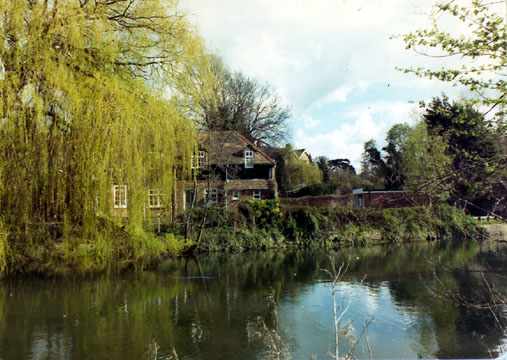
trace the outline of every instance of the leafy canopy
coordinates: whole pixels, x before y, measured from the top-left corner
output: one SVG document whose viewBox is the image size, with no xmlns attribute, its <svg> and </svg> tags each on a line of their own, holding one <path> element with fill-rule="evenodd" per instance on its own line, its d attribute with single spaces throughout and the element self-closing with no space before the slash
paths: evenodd
<svg viewBox="0 0 507 360">
<path fill-rule="evenodd" d="M 420 29 L 402 36 L 407 48 L 429 57 L 440 58 L 454 57 L 458 59 L 458 65 L 450 67 L 437 69 L 429 67 L 423 67 L 400 69 L 406 73 L 412 73 L 420 77 L 435 78 L 439 80 L 462 85 L 478 95 L 478 99 L 490 109 L 496 108 L 498 116 L 502 115 L 507 103 L 506 93 L 507 89 L 507 1 L 484 1 L 480 0 L 464 1 L 453 1 L 438 2 L 432 15 L 432 27 L 428 29 Z M 442 19 L 450 16 L 465 28 L 469 30 L 467 34 L 453 34 L 443 30 L 439 27 Z"/>
</svg>

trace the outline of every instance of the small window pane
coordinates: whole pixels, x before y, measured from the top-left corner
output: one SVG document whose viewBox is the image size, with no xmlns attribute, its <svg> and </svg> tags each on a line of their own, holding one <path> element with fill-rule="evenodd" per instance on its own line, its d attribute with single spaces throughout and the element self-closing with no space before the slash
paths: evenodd
<svg viewBox="0 0 507 360">
<path fill-rule="evenodd" d="M 212 206 L 216 204 L 218 200 L 218 193 L 216 188 L 213 188 L 209 189 L 205 189 L 204 192 L 205 205 L 208 206 Z"/>
<path fill-rule="evenodd" d="M 162 203 L 163 203 L 162 199 L 163 195 L 161 191 L 158 189 L 150 189 L 149 192 L 149 204 L 150 208 L 158 208 L 162 207 Z"/>
<path fill-rule="evenodd" d="M 114 208 L 127 208 L 127 185 L 114 185 L 113 188 L 114 204 Z"/>
<path fill-rule="evenodd" d="M 206 156 L 206 152 L 204 151 L 198 151 L 197 155 L 193 155 L 192 158 L 192 168 L 202 168 L 205 166 Z"/>
<path fill-rule="evenodd" d="M 254 152 L 252 151 L 245 151 L 245 168 L 253 168 L 254 166 Z"/>
</svg>

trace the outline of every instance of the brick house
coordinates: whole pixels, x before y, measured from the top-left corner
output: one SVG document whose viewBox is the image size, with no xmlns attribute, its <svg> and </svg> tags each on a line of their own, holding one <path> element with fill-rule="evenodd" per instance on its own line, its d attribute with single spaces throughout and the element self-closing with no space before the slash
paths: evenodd
<svg viewBox="0 0 507 360">
<path fill-rule="evenodd" d="M 221 205 L 228 207 L 235 207 L 239 200 L 256 200 L 273 199 L 277 197 L 277 187 L 275 177 L 275 161 L 262 150 L 236 131 L 213 131 L 199 134 L 199 148 L 194 157 L 192 167 L 196 170 L 196 181 L 180 181 L 175 195 L 175 213 L 190 209 L 194 200 L 194 206 L 199 207 Z"/>
</svg>

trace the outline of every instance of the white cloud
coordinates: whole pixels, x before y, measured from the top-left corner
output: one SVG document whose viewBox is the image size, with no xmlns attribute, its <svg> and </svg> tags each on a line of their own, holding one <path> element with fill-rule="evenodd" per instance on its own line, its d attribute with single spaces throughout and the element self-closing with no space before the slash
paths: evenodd
<svg viewBox="0 0 507 360">
<path fill-rule="evenodd" d="M 412 12 L 421 2 L 416 0 L 364 1 L 350 1 L 322 0 L 315 2 L 300 0 L 260 0 L 240 1 L 222 0 L 219 7 L 215 2 L 205 2 L 198 0 L 182 0 L 182 4 L 196 13 L 196 21 L 204 37 L 221 52 L 224 58 L 234 70 L 239 70 L 266 80 L 287 94 L 293 108 L 301 111 L 341 86 L 350 86 L 350 81 L 368 81 L 382 79 L 389 74 L 396 74 L 394 68 L 400 55 L 407 56 L 404 47 L 389 40 L 389 36 L 403 31 L 421 19 Z"/>
<path fill-rule="evenodd" d="M 345 102 L 347 99 L 348 94 L 349 94 L 352 89 L 351 87 L 345 87 L 343 86 L 336 89 L 324 98 L 323 102 L 326 103 L 341 102 Z"/>
<path fill-rule="evenodd" d="M 407 99 L 418 101 L 440 95 L 443 91 L 452 96 L 460 91 L 449 85 L 401 73 L 395 67 L 425 66 L 434 61 L 406 50 L 401 39 L 390 40 L 391 35 L 402 34 L 430 25 L 427 15 L 435 0 L 318 0 L 223 0 L 219 2 L 196 0 L 180 0 L 181 5 L 196 14 L 195 22 L 208 45 L 217 50 L 233 71 L 239 71 L 270 83 L 292 109 L 294 140 L 297 146 L 307 148 L 313 156 L 346 157 L 357 165 L 365 141 L 375 138 L 381 146 L 387 130 L 394 124 L 410 120 L 414 105 L 406 104 Z M 385 91 L 378 90 L 380 84 L 386 85 Z"/>
<path fill-rule="evenodd" d="M 417 105 L 408 104 L 401 102 L 377 102 L 363 108 L 359 107 L 346 114 L 346 116 L 355 119 L 350 123 L 344 123 L 333 129 L 324 129 L 316 134 L 311 135 L 302 129 L 298 129 L 295 133 L 295 143 L 297 147 L 304 147 L 314 157 L 323 155 L 329 158 L 348 158 L 358 171 L 365 141 L 375 139 L 379 147 L 383 146 L 385 142 L 385 134 L 394 124 L 407 122 L 413 123 L 416 117 L 413 112 L 417 110 Z"/>
<path fill-rule="evenodd" d="M 321 123 L 320 121 L 315 119 L 310 116 L 306 115 L 303 116 L 303 117 L 305 128 L 311 129 L 314 128 L 318 127 Z"/>
</svg>

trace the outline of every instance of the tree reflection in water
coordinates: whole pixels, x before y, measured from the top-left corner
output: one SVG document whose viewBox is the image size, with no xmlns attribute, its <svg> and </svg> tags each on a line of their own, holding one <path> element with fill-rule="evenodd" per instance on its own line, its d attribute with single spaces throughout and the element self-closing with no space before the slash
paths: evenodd
<svg viewBox="0 0 507 360">
<path fill-rule="evenodd" d="M 237 254 L 214 254 L 192 258 L 171 259 L 160 264 L 156 270 L 104 275 L 92 278 L 21 278 L 4 280 L 0 288 L 0 358 L 5 359 L 78 359 L 85 358 L 108 359 L 143 359 L 146 355 L 147 347 L 155 338 L 159 359 L 168 358 L 172 353 L 173 345 L 181 359 L 238 359 L 257 359 L 263 348 L 255 334 L 259 315 L 270 327 L 275 320 L 266 299 L 271 292 L 279 310 L 279 333 L 290 347 L 293 358 L 329 358 L 326 351 L 334 345 L 331 287 L 321 269 L 329 267 L 328 250 L 281 250 Z M 359 322 L 366 317 L 376 318 L 367 331 L 374 358 L 395 358 L 414 357 L 479 358 L 488 356 L 488 350 L 498 347 L 504 335 L 496 330 L 491 313 L 458 305 L 436 296 L 429 289 L 440 286 L 433 276 L 433 266 L 443 284 L 457 293 L 476 291 L 483 285 L 479 273 L 464 270 L 482 268 L 484 259 L 494 264 L 473 244 L 456 246 L 432 243 L 419 245 L 348 249 L 331 252 L 337 263 L 349 261 L 349 268 L 340 285 L 340 293 L 351 298 L 350 319 Z M 369 357 L 365 349 L 358 349 L 357 357 Z M 366 281 L 359 283 L 366 273 Z"/>
</svg>

